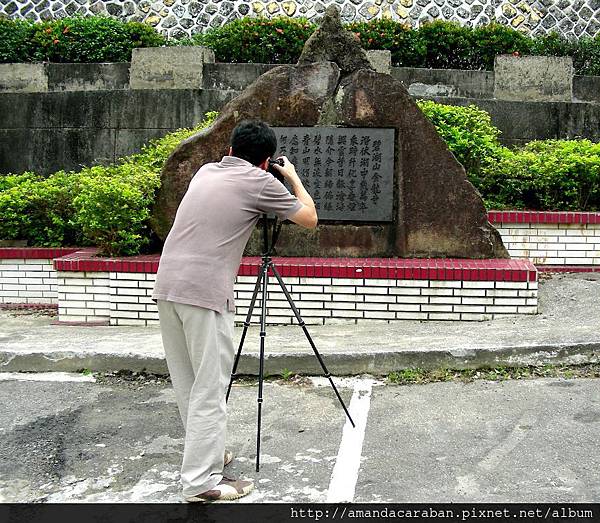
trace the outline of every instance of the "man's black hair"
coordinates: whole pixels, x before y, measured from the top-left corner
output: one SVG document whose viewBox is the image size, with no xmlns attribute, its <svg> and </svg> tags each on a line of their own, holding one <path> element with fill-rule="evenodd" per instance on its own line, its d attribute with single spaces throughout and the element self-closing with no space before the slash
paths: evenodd
<svg viewBox="0 0 600 523">
<path fill-rule="evenodd" d="M 259 120 L 244 120 L 237 125 L 232 133 L 231 139 L 232 155 L 245 160 L 256 166 L 275 154 L 277 147 L 277 140 L 274 132 L 267 124 Z"/>
</svg>

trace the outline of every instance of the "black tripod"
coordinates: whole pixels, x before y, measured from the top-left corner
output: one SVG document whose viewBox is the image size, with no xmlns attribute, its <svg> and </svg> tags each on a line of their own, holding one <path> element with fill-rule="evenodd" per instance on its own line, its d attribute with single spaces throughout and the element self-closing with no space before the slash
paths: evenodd
<svg viewBox="0 0 600 523">
<path fill-rule="evenodd" d="M 250 304 L 233 367 L 231 377 L 226 396 L 226 401 L 228 401 L 232 386 L 236 373 L 247 331 L 249 327 L 252 314 L 259 291 L 261 289 L 260 350 L 259 365 L 258 408 L 257 438 L 256 471 L 259 472 L 260 462 L 260 448 L 261 422 L 263 395 L 264 365 L 265 342 L 266 332 L 266 309 L 269 268 L 277 280 L 300 326 L 303 330 L 325 375 L 328 379 L 351 424 L 356 427 L 333 381 L 331 376 L 322 359 L 292 298 L 274 264 L 271 257 L 281 229 L 281 225 L 275 217 L 272 222 L 271 240 L 269 243 L 269 219 L 265 213 L 262 217 L 263 225 L 263 238 L 264 254 L 261 255 L 262 261 Z"/>
</svg>

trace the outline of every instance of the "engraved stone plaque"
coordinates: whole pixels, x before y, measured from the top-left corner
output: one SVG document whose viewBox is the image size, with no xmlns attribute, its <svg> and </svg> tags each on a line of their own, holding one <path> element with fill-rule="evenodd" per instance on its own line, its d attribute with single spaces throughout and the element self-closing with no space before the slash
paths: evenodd
<svg viewBox="0 0 600 523">
<path fill-rule="evenodd" d="M 286 155 L 295 166 L 296 170 L 307 190 L 314 200 L 320 220 L 369 221 L 392 221 L 393 215 L 394 143 L 394 129 L 374 128 L 304 127 L 273 127 L 278 141 L 278 152 L 275 156 Z"/>
</svg>

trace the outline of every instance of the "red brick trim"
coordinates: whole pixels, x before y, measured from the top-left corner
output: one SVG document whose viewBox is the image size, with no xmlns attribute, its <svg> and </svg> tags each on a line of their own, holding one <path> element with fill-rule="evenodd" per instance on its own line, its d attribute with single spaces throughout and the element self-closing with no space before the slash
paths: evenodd
<svg viewBox="0 0 600 523">
<path fill-rule="evenodd" d="M 303 277 L 363 278 L 368 279 L 412 279 L 458 281 L 464 280 L 481 281 L 509 281 L 520 282 L 537 280 L 537 269 L 528 259 L 484 259 L 480 260 L 458 259 L 409 259 L 375 258 L 273 258 L 281 276 Z M 240 268 L 239 275 L 253 276 L 258 274 L 260 258 L 243 258 Z"/>
<path fill-rule="evenodd" d="M 600 266 L 592 266 L 588 265 L 576 266 L 570 265 L 566 266 L 548 265 L 537 265 L 538 272 L 590 272 L 594 273 L 596 272 L 600 272 Z"/>
<path fill-rule="evenodd" d="M 2 247 L 0 250 L 0 259 L 52 259 L 64 256 L 78 251 L 78 248 L 38 248 L 26 247 L 22 248 L 14 247 Z"/>
<path fill-rule="evenodd" d="M 506 260 L 500 259 L 471 260 L 467 259 L 403 259 L 381 258 L 327 258 L 277 257 L 273 260 L 282 276 L 297 277 L 329 277 L 338 278 L 456 280 L 495 281 L 537 281 L 537 270 L 529 260 L 521 259 Z M 160 255 L 149 255 L 118 259 L 114 258 L 94 258 L 95 249 L 88 249 L 54 260 L 54 266 L 57 271 L 105 272 L 157 273 Z M 258 274 L 261 261 L 261 257 L 243 257 L 238 275 L 253 276 Z"/>
<path fill-rule="evenodd" d="M 58 310 L 58 304 L 38 303 L 2 303 L 0 306 L 0 310 L 15 310 L 30 309 L 35 310 L 50 309 L 54 309 Z"/>
<path fill-rule="evenodd" d="M 157 273 L 160 255 L 143 255 L 131 257 L 115 258 L 102 258 L 94 256 L 99 249 L 94 248 L 90 248 L 81 250 L 54 260 L 54 268 L 58 271 L 104 272 L 122 272 L 145 273 Z"/>
<path fill-rule="evenodd" d="M 600 212 L 581 212 L 559 211 L 488 211 L 488 218 L 491 223 L 517 223 L 550 224 L 600 224 Z"/>
</svg>

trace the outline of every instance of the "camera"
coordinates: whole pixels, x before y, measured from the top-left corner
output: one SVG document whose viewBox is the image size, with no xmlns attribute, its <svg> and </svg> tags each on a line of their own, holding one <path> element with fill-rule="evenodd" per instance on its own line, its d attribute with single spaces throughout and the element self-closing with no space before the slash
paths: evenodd
<svg viewBox="0 0 600 523">
<path fill-rule="evenodd" d="M 272 175 L 282 183 L 284 183 L 284 177 L 277 169 L 272 166 L 277 165 L 283 167 L 285 164 L 283 158 L 276 159 L 269 159 L 268 164 L 267 172 Z"/>
</svg>

